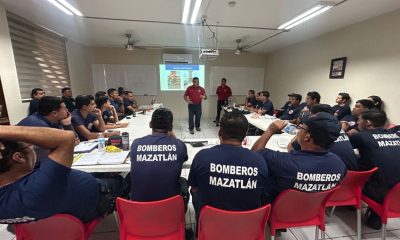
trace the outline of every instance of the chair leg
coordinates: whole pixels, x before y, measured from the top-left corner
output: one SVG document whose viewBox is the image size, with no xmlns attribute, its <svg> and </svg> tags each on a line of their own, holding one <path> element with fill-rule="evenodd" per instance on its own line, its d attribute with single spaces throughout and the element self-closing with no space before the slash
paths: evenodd
<svg viewBox="0 0 400 240">
<path fill-rule="evenodd" d="M 118 215 L 117 211 L 115 210 L 113 213 L 115 220 L 116 223 L 118 228 L 120 227 Z"/>
<path fill-rule="evenodd" d="M 271 234 L 271 240 L 275 240 L 275 236 L 272 236 Z"/>
<path fill-rule="evenodd" d="M 385 240 L 386 238 L 386 224 L 382 224 L 382 227 L 381 240 Z"/>
<path fill-rule="evenodd" d="M 319 230 L 318 226 L 316 226 L 315 235 L 315 240 L 321 239 L 319 237 Z"/>
<path fill-rule="evenodd" d="M 361 209 L 357 209 L 357 240 L 361 240 Z"/>
<path fill-rule="evenodd" d="M 328 212 L 328 215 L 330 218 L 333 214 L 336 206 L 333 206 L 330 212 L 329 214 Z"/>
<path fill-rule="evenodd" d="M 325 231 L 321 231 L 322 239 L 325 240 Z"/>
</svg>

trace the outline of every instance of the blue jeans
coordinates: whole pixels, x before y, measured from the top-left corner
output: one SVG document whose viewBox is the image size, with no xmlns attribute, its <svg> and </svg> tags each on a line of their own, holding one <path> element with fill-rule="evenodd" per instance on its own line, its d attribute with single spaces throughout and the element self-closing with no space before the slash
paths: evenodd
<svg viewBox="0 0 400 240">
<path fill-rule="evenodd" d="M 200 128 L 200 120 L 202 112 L 201 104 L 188 104 L 189 120 L 189 130 L 193 130 L 195 125 L 196 128 Z M 193 122 L 193 118 L 195 118 L 195 122 Z"/>
</svg>

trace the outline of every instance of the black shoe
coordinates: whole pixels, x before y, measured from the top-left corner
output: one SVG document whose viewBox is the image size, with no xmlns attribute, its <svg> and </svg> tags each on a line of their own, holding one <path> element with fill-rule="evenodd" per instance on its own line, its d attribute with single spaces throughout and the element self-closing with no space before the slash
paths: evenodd
<svg viewBox="0 0 400 240">
<path fill-rule="evenodd" d="M 201 131 L 201 128 L 199 127 L 195 129 L 198 131 Z"/>
<path fill-rule="evenodd" d="M 216 126 L 219 127 L 221 125 L 218 123 L 216 123 Z"/>
<path fill-rule="evenodd" d="M 214 123 L 218 122 L 216 121 L 218 120 L 213 120 Z"/>
<path fill-rule="evenodd" d="M 382 226 L 380 217 L 373 211 L 369 209 L 368 208 L 369 213 L 369 217 L 367 214 L 366 225 L 369 227 L 376 230 L 380 230 Z M 367 213 L 368 215 L 368 212 Z"/>
<path fill-rule="evenodd" d="M 190 131 L 190 134 L 194 134 L 194 130 L 192 128 Z"/>
</svg>

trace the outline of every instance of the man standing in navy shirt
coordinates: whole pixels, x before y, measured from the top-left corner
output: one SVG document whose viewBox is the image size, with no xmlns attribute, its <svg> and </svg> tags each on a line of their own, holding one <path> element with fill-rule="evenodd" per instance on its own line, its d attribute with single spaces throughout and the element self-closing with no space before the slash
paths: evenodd
<svg viewBox="0 0 400 240">
<path fill-rule="evenodd" d="M 270 175 L 269 180 L 272 190 L 269 197 L 271 202 L 281 192 L 287 189 L 294 189 L 306 192 L 316 192 L 328 190 L 334 188 L 345 175 L 346 167 L 342 160 L 335 154 L 328 152 L 328 149 L 339 136 L 340 132 L 340 124 L 335 117 L 328 113 L 322 112 L 307 116 L 302 120 L 302 124 L 298 125 L 299 131 L 297 134 L 297 140 L 302 150 L 289 153 L 281 152 L 265 149 L 266 144 L 272 135 L 281 133 L 286 124 L 283 120 L 277 120 L 271 123 L 267 129 L 254 145 L 252 149 L 259 152 L 264 158 L 267 164 Z"/>
<path fill-rule="evenodd" d="M 207 205 L 226 210 L 248 210 L 255 209 L 261 206 L 268 170 L 265 162 L 261 156 L 245 148 L 242 148 L 242 142 L 246 135 L 248 124 L 247 120 L 241 113 L 226 113 L 221 120 L 219 134 L 221 144 L 210 148 L 202 150 L 194 157 L 189 174 L 189 182 L 193 199 L 193 204 L 196 211 L 196 216 L 198 217 L 202 207 Z"/>
<path fill-rule="evenodd" d="M 183 193 L 187 193 L 184 197 L 186 204 L 189 198 L 188 193 L 188 188 L 185 180 L 180 180 L 180 177 L 183 163 L 188 160 L 187 149 L 185 143 L 175 137 L 172 132 L 173 120 L 173 114 L 168 108 L 160 108 L 154 111 L 150 124 L 150 128 L 152 128 L 152 134 L 135 140 L 132 144 L 131 149 L 131 171 L 130 175 L 131 181 L 131 199 L 137 201 L 155 201 L 165 199 Z"/>
<path fill-rule="evenodd" d="M 387 120 L 386 114 L 382 111 L 376 109 L 372 110 L 367 110 L 361 113 L 358 120 L 358 124 L 360 132 L 350 136 L 350 141 L 354 148 L 359 150 L 360 157 L 359 164 L 361 170 L 369 170 L 375 167 L 378 167 L 378 171 L 371 176 L 364 186 L 363 193 L 375 201 L 382 203 L 387 191 L 400 182 L 400 158 L 400 136 L 389 129 L 384 129 L 384 126 Z M 380 217 L 371 210 L 366 223 L 370 227 L 376 229 L 381 229 Z"/>
<path fill-rule="evenodd" d="M 189 129 L 191 134 L 194 134 L 194 128 L 195 126 L 197 131 L 201 131 L 200 124 L 202 112 L 202 105 L 201 107 L 202 100 L 206 100 L 207 96 L 204 88 L 200 86 L 199 85 L 199 78 L 194 76 L 193 81 L 193 85 L 189 86 L 186 90 L 183 97 L 188 104 L 189 120 Z M 195 122 L 193 123 L 194 118 Z"/>
<path fill-rule="evenodd" d="M 0 131 L 0 141 L 2 145 L 0 164 L 0 223 L 22 223 L 46 218 L 58 213 L 71 214 L 86 223 L 104 214 L 97 211 L 97 204 L 100 198 L 98 183 L 94 177 L 87 173 L 71 169 L 72 159 L 75 137 L 73 131 L 64 131 L 47 128 L 40 128 L 13 126 L 1 126 Z M 41 168 L 33 169 L 36 160 L 36 156 L 31 145 L 36 145 L 50 150 L 46 161 L 42 161 Z"/>
<path fill-rule="evenodd" d="M 222 109 L 222 106 L 226 106 L 228 103 L 228 98 L 232 96 L 232 92 L 230 87 L 226 85 L 226 80 L 227 79 L 223 78 L 221 80 L 221 85 L 217 87 L 216 93 L 218 98 L 217 101 L 217 114 L 215 122 L 217 127 L 218 125 L 219 127 L 220 115 Z"/>
</svg>

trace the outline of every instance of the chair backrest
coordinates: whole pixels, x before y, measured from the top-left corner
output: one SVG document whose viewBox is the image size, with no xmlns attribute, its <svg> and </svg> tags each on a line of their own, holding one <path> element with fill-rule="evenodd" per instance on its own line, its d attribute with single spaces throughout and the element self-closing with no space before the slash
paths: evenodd
<svg viewBox="0 0 400 240">
<path fill-rule="evenodd" d="M 396 185 L 389 190 L 385 197 L 383 205 L 385 217 L 389 218 L 400 217 L 400 183 L 397 183 Z"/>
<path fill-rule="evenodd" d="M 185 230 L 184 205 L 182 196 L 178 195 L 173 197 L 159 201 L 147 202 L 139 202 L 126 200 L 121 198 L 117 198 L 117 208 L 120 224 L 120 239 L 125 240 L 144 239 L 149 240 L 154 239 L 163 240 L 169 239 L 184 240 L 185 236 Z"/>
<path fill-rule="evenodd" d="M 355 206 L 359 209 L 361 208 L 361 203 L 362 189 L 365 183 L 372 174 L 379 169 L 376 167 L 372 169 L 367 171 L 347 171 L 345 178 L 339 184 L 340 188 L 333 193 L 327 202 L 326 206 L 346 206 L 350 205 Z"/>
<path fill-rule="evenodd" d="M 75 217 L 67 214 L 57 214 L 48 218 L 33 222 L 22 224 L 17 224 L 15 225 L 16 240 L 52 240 L 56 239 L 61 240 L 85 240 L 85 232 L 84 227 L 81 221 Z"/>
<path fill-rule="evenodd" d="M 278 195 L 278 197 L 274 200 L 269 220 L 270 224 L 271 234 L 275 236 L 275 230 L 277 229 L 301 226 L 310 226 L 317 225 L 323 232 L 325 229 L 325 205 L 328 199 L 334 191 L 341 187 L 337 186 L 336 188 L 321 192 L 302 192 L 291 189 L 286 190 Z"/>
<path fill-rule="evenodd" d="M 219 209 L 209 206 L 204 206 L 201 211 L 199 219 L 198 238 L 200 240 L 215 240 L 219 239 L 240 240 L 244 239 L 263 240 L 265 239 L 265 226 L 272 206 L 269 204 L 254 210 L 244 211 L 228 211 Z"/>
</svg>

